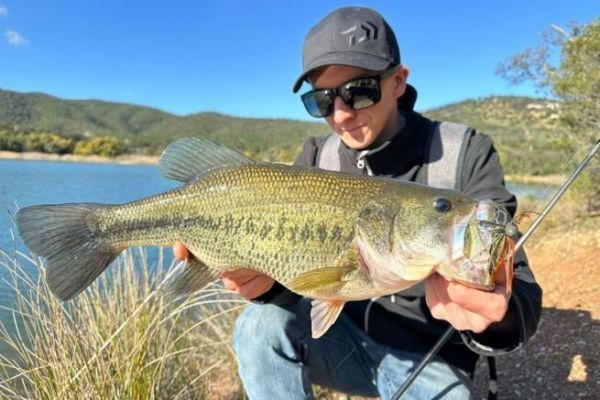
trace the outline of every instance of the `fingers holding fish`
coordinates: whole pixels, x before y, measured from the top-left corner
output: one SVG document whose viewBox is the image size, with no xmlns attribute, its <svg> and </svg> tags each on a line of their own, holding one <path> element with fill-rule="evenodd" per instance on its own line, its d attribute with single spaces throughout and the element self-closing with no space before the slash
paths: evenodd
<svg viewBox="0 0 600 400">
<path fill-rule="evenodd" d="M 184 261 L 188 259 L 190 255 L 190 254 L 189 250 L 185 247 L 185 245 L 179 242 L 174 244 L 173 249 L 173 253 L 175 258 L 179 260 Z"/>
<path fill-rule="evenodd" d="M 489 292 L 471 288 L 455 282 L 449 282 L 447 292 L 451 301 L 457 304 L 466 310 L 481 316 L 493 322 L 501 321 L 506 313 L 510 296 L 506 294 L 506 289 L 501 285 L 497 285 L 493 291 Z"/>
<path fill-rule="evenodd" d="M 267 292 L 274 284 L 274 279 L 266 275 L 250 269 L 241 268 L 237 270 L 225 272 L 220 275 L 226 289 L 239 293 L 243 297 L 249 300 L 253 299 Z"/>
<path fill-rule="evenodd" d="M 448 321 L 456 330 L 470 330 L 476 333 L 480 333 L 487 329 L 492 323 L 502 320 L 508 309 L 508 303 L 510 296 L 503 285 L 497 285 L 495 289 L 489 292 L 473 288 L 454 282 L 449 282 L 438 274 L 434 274 L 425 281 L 426 301 L 434 318 Z"/>
</svg>

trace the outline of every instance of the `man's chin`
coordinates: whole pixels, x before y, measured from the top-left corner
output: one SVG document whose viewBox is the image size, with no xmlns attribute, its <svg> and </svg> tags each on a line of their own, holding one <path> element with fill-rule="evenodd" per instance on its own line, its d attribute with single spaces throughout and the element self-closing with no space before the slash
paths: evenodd
<svg viewBox="0 0 600 400">
<path fill-rule="evenodd" d="M 350 148 L 357 150 L 362 150 L 370 146 L 373 141 L 372 138 L 366 135 L 359 131 L 360 132 L 344 131 L 340 136 L 343 142 Z"/>
<path fill-rule="evenodd" d="M 342 140 L 345 144 L 348 147 L 355 150 L 361 150 L 365 149 L 368 145 L 365 142 L 361 141 L 357 141 L 351 138 L 342 138 Z"/>
</svg>

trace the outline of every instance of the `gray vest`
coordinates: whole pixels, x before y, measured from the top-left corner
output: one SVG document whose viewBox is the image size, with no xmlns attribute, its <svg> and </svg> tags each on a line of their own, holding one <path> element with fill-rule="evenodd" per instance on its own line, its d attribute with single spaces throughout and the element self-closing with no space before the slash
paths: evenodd
<svg viewBox="0 0 600 400">
<path fill-rule="evenodd" d="M 460 190 L 464 155 L 473 129 L 465 125 L 449 122 L 437 122 L 432 123 L 432 128 L 427 143 L 428 152 L 424 162 L 425 182 L 428 186 Z M 339 149 L 342 142 L 337 134 L 330 134 L 317 156 L 317 166 L 322 169 L 340 171 L 340 162 Z"/>
</svg>

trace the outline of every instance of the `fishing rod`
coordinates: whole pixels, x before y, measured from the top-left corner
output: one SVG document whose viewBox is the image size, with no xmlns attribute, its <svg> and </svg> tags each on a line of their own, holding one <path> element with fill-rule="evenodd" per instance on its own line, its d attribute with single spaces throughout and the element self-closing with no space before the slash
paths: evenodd
<svg viewBox="0 0 600 400">
<path fill-rule="evenodd" d="M 600 138 L 596 143 L 582 162 L 578 165 L 574 171 L 555 194 L 525 233 L 521 237 L 514 246 L 513 254 L 530 238 L 532 234 L 553 207 L 572 184 L 576 178 L 585 168 L 600 148 Z M 397 400 L 401 399 L 413 382 L 427 365 L 437 354 L 443 346 L 455 333 L 455 329 L 451 326 L 444 333 L 425 356 L 416 368 L 395 393 L 391 400 Z"/>
</svg>

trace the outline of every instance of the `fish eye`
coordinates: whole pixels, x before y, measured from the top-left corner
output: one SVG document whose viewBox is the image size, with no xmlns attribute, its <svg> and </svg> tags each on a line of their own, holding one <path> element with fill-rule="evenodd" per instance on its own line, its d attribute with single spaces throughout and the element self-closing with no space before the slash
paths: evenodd
<svg viewBox="0 0 600 400">
<path fill-rule="evenodd" d="M 443 213 L 450 211 L 451 207 L 451 202 L 450 200 L 446 198 L 442 197 L 438 198 L 434 201 L 433 206 L 434 207 L 436 211 Z"/>
</svg>

